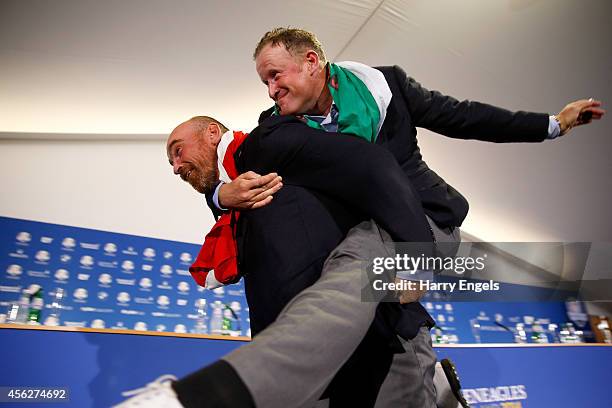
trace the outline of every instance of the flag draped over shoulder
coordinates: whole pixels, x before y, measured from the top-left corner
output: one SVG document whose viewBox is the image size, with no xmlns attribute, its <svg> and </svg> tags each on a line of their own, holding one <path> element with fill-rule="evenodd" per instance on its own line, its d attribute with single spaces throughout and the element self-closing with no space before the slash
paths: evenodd
<svg viewBox="0 0 612 408">
<path fill-rule="evenodd" d="M 392 97 L 391 91 L 382 73 L 374 68 L 357 62 L 348 61 L 327 64 L 327 86 L 338 111 L 338 132 L 351 134 L 365 139 L 370 142 L 375 142 L 386 116 L 386 112 Z M 320 123 L 305 116 L 304 120 L 308 126 L 318 129 L 324 129 Z M 275 107 L 274 114 L 279 114 L 278 107 Z"/>
<path fill-rule="evenodd" d="M 240 278 L 237 263 L 237 249 L 234 230 L 236 223 L 240 216 L 239 211 L 232 210 L 220 217 L 207 235 L 195 262 L 189 268 L 191 275 L 198 284 L 209 289 L 237 282 Z M 220 174 L 226 174 L 231 181 L 238 176 L 234 160 L 234 154 L 248 134 L 236 131 L 224 133 L 217 150 L 219 160 Z"/>
</svg>

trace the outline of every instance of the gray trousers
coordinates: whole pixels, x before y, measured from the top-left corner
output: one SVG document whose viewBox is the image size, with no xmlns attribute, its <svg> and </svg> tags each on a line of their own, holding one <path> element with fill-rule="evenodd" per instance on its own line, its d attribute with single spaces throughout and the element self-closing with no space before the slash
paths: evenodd
<svg viewBox="0 0 612 408">
<path fill-rule="evenodd" d="M 223 357 L 236 371 L 251 393 L 257 407 L 274 408 L 322 406 L 319 398 L 336 373 L 349 358 L 361 341 L 371 324 L 378 303 L 361 301 L 362 271 L 368 261 L 377 256 L 393 256 L 392 239 L 372 221 L 361 224 L 351 230 L 345 239 L 328 257 L 319 280 L 296 296 L 287 304 L 274 323 L 259 334 L 253 341 Z M 407 352 L 396 355 L 376 403 L 376 408 L 417 406 L 424 408 L 435 407 L 435 391 L 433 385 L 433 376 L 436 358 L 432 348 L 428 330 L 424 327 L 414 339 L 403 342 Z M 413 405 L 409 401 L 419 402 Z"/>
<path fill-rule="evenodd" d="M 379 392 L 375 408 L 436 408 L 436 388 L 434 384 L 434 376 L 437 357 L 432 347 L 432 343 L 429 331 L 426 327 L 422 327 L 416 337 L 407 341 L 399 338 L 407 352 L 395 355 L 389 372 Z M 460 228 L 449 228 L 441 229 L 431 219 L 427 217 L 437 242 L 441 243 L 460 242 Z M 445 378 L 439 382 L 445 382 Z"/>
</svg>

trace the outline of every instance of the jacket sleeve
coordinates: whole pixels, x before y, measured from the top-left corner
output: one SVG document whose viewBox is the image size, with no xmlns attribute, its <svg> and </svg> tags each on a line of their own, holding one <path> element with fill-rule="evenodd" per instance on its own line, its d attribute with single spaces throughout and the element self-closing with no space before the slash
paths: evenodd
<svg viewBox="0 0 612 408">
<path fill-rule="evenodd" d="M 264 135 L 253 137 L 258 130 L 253 131 L 249 137 L 247 149 L 242 153 L 251 158 L 248 170 L 252 170 L 263 174 L 274 171 L 283 177 L 283 183 L 296 185 L 319 191 L 361 211 L 377 222 L 397 241 L 432 242 L 432 233 L 423 211 L 420 200 L 406 176 L 391 153 L 383 148 L 351 135 L 326 132 L 310 128 L 300 121 L 285 121 L 282 125 L 276 126 Z"/>
<path fill-rule="evenodd" d="M 412 78 L 408 77 L 401 67 L 395 65 L 392 70 L 403 99 L 413 122 L 414 126 L 426 128 L 433 131 L 450 137 L 464 139 L 474 139 L 493 142 L 539 142 L 545 139 L 548 131 L 549 115 L 545 113 L 536 113 L 520 111 L 514 112 L 488 104 L 467 100 L 461 101 L 436 91 L 429 91 Z"/>
<path fill-rule="evenodd" d="M 205 194 L 205 196 L 206 202 L 212 213 L 215 220 L 217 220 L 224 212 L 215 206 L 214 202 L 213 201 L 213 197 L 214 189 L 213 192 Z M 215 186 L 215 190 L 216 188 L 220 182 Z"/>
</svg>

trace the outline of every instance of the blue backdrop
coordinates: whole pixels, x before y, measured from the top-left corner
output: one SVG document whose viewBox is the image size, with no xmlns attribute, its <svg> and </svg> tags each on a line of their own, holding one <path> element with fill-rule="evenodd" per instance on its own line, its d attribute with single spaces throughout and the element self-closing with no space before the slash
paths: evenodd
<svg viewBox="0 0 612 408">
<path fill-rule="evenodd" d="M 219 301 L 228 306 L 235 302 L 240 303 L 241 335 L 248 335 L 248 311 L 242 282 L 212 291 L 205 291 L 194 282 L 188 269 L 199 250 L 198 245 L 74 227 L 0 217 L 0 305 L 6 307 L 12 301 L 17 300 L 22 289 L 33 283 L 43 286 L 46 309 L 44 319 L 56 288 L 63 288 L 66 294 L 60 319 L 65 326 L 121 328 L 171 332 L 193 332 L 196 321 L 196 300 L 207 299 L 210 319 L 211 302 Z"/>
<path fill-rule="evenodd" d="M 210 304 L 217 300 L 228 306 L 237 301 L 240 306 L 240 334 L 249 335 L 248 307 L 242 282 L 212 291 L 205 291 L 194 282 L 187 269 L 200 249 L 198 245 L 47 223 L 0 217 L 0 305 L 5 311 L 10 302 L 18 299 L 20 291 L 32 283 L 40 284 L 45 292 L 46 315 L 55 288 L 63 288 L 66 293 L 60 323 L 70 326 L 138 329 L 169 332 L 193 332 L 196 320 L 196 300 L 207 299 L 209 320 L 212 314 Z M 511 329 L 523 322 L 530 342 L 531 324 L 536 322 L 547 328 L 550 323 L 558 324 L 567 321 L 565 304 L 561 302 L 447 302 L 435 292 L 428 294 L 423 303 L 442 330 L 445 341 L 452 343 L 497 343 L 515 341 Z M 504 284 L 518 293 L 531 295 L 543 289 L 526 286 Z M 516 298 L 529 298 L 518 294 Z M 530 296 L 543 299 L 547 296 Z"/>
</svg>

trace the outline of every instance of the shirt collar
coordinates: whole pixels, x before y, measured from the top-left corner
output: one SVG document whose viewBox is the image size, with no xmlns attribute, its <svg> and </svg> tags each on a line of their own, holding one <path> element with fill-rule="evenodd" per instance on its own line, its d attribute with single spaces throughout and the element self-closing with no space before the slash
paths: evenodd
<svg viewBox="0 0 612 408">
<path fill-rule="evenodd" d="M 304 115 L 304 117 L 314 121 L 322 125 L 336 124 L 338 120 L 339 112 L 335 102 L 332 101 L 332 105 L 329 112 L 326 116 L 320 115 Z"/>
</svg>

